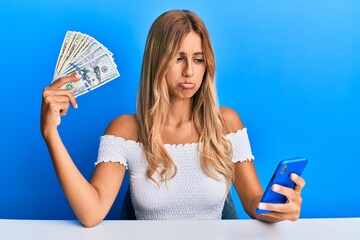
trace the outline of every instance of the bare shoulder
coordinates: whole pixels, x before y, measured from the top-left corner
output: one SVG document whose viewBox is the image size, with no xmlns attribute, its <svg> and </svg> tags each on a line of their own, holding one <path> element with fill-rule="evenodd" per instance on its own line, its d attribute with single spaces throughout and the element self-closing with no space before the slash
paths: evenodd
<svg viewBox="0 0 360 240">
<path fill-rule="evenodd" d="M 226 134 L 230 133 L 231 132 L 235 132 L 240 129 L 243 129 L 244 127 L 244 126 L 240 117 L 238 113 L 234 110 L 228 107 L 223 106 L 219 108 L 221 116 L 223 119 L 225 123 L 226 129 Z"/>
<path fill-rule="evenodd" d="M 105 132 L 105 135 L 113 135 L 119 137 L 121 137 L 127 140 L 139 141 L 138 140 L 138 125 L 135 114 L 128 114 L 126 115 L 121 115 L 113 120 L 108 126 Z"/>
</svg>

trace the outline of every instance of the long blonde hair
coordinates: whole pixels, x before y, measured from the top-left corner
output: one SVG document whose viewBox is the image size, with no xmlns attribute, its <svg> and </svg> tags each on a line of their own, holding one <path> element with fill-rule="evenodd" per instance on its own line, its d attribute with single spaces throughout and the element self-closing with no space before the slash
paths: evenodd
<svg viewBox="0 0 360 240">
<path fill-rule="evenodd" d="M 175 56 L 178 53 L 180 45 L 185 36 L 192 31 L 196 32 L 201 37 L 206 69 L 200 89 L 197 92 L 193 97 L 192 116 L 191 116 L 196 128 L 200 135 L 198 147 L 200 154 L 200 161 L 202 169 L 206 175 L 214 179 L 221 180 L 221 174 L 225 178 L 228 188 L 234 177 L 234 166 L 231 160 L 231 144 L 225 136 L 225 125 L 223 120 L 220 115 L 217 99 L 214 76 L 215 72 L 215 62 L 213 50 L 208 32 L 202 20 L 195 14 L 186 10 L 174 10 L 164 13 L 158 17 L 152 25 L 148 35 L 143 59 L 140 83 L 138 92 L 137 107 L 137 118 L 139 125 L 139 140 L 142 144 L 143 149 L 148 163 L 147 177 L 156 182 L 153 176 L 154 172 L 159 173 L 161 181 L 165 181 L 173 178 L 176 174 L 176 166 L 172 159 L 166 150 L 161 139 L 161 133 L 166 120 L 170 104 L 169 99 L 169 94 L 166 82 L 164 78 L 169 63 Z"/>
</svg>

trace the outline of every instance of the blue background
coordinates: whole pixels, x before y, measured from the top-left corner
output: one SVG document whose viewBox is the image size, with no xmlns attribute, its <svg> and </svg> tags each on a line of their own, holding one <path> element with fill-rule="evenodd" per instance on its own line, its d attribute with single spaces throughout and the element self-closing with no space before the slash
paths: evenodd
<svg viewBox="0 0 360 240">
<path fill-rule="evenodd" d="M 58 1 L 9 1 L 0 2 L 1 90 L 1 123 L 0 218 L 59 219 L 73 219 L 74 215 L 58 183 L 46 148 L 39 131 L 39 119 L 42 89 L 51 82 L 56 61 L 66 30 L 80 31 L 95 37 L 113 52 L 121 77 L 106 85 L 77 99 L 79 106 L 78 110 L 71 109 L 59 128 L 65 144 L 79 169 L 89 180 L 93 171 L 100 137 L 111 120 L 121 114 L 135 112 L 136 95 L 143 52 L 147 33 L 152 23 L 161 13 L 173 9 L 189 9 L 199 14 L 206 24 L 211 35 L 217 62 L 217 83 L 220 104 L 237 109 L 248 129 L 260 180 L 264 188 L 278 161 L 290 157 L 305 156 L 310 160 L 303 176 L 308 181 L 303 193 L 303 205 L 301 217 L 360 217 L 359 190 L 360 149 L 359 145 L 360 121 L 359 105 L 360 101 L 360 2 L 343 0 L 261 1 L 127 1 L 123 0 L 83 1 L 66 0 Z M 123 189 L 107 218 L 118 219 Z M 240 218 L 247 218 L 237 197 L 235 199 Z"/>
</svg>

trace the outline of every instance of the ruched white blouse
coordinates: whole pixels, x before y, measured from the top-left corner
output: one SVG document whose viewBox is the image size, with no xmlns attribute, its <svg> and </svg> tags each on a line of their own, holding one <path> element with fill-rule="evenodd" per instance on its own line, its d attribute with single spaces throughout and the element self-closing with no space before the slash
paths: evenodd
<svg viewBox="0 0 360 240">
<path fill-rule="evenodd" d="M 100 143 L 97 162 L 95 164 L 106 162 L 118 162 L 126 167 L 129 171 L 131 196 L 137 220 L 183 220 L 187 219 L 202 220 L 220 220 L 226 196 L 226 185 L 224 177 L 222 181 L 212 179 L 204 174 L 201 168 L 198 147 L 198 143 L 176 144 L 166 144 L 164 145 L 177 167 L 177 172 L 174 178 L 166 182 L 160 183 L 160 187 L 145 176 L 148 165 L 140 143 L 111 135 L 105 135 L 100 138 Z M 233 151 L 232 156 L 232 162 L 237 162 L 250 161 L 254 159 L 252 153 L 246 127 L 234 133 L 227 134 L 227 138 L 231 141 Z M 159 175 L 155 172 L 153 177 L 156 181 L 160 179 Z"/>
</svg>

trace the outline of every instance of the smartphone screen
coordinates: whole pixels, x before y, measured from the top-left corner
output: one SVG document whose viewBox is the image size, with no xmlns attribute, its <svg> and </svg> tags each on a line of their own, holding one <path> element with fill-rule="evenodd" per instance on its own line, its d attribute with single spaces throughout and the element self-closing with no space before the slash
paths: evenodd
<svg viewBox="0 0 360 240">
<path fill-rule="evenodd" d="M 274 192 L 271 188 L 273 184 L 278 184 L 286 187 L 293 188 L 295 187 L 295 183 L 291 179 L 289 174 L 294 173 L 300 176 L 302 173 L 308 161 L 306 158 L 293 158 L 291 159 L 287 159 L 280 162 L 277 167 L 270 181 L 269 182 L 261 199 L 260 202 L 277 203 L 286 203 L 287 199 L 284 195 Z M 257 208 L 256 211 L 257 214 L 261 214 L 270 211 L 268 210 L 262 210 Z"/>
</svg>

